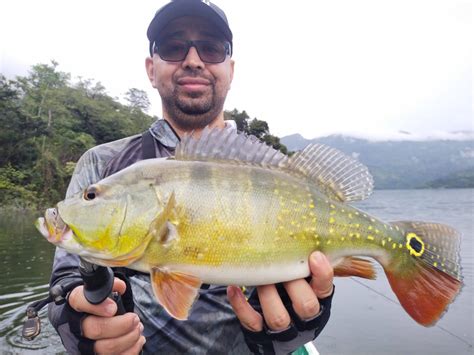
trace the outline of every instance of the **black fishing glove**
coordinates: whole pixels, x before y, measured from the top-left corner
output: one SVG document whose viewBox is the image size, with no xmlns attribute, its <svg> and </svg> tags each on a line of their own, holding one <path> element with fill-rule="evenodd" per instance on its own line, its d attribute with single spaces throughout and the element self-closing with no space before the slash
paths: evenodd
<svg viewBox="0 0 474 355">
<path fill-rule="evenodd" d="M 245 340 L 252 353 L 260 355 L 288 354 L 316 338 L 321 332 L 329 320 L 332 300 L 335 288 L 333 285 L 333 291 L 331 295 L 323 299 L 319 299 L 320 307 L 320 312 L 315 316 L 309 319 L 301 320 L 293 309 L 291 300 L 282 284 L 277 284 L 277 290 L 292 320 L 290 326 L 286 329 L 279 331 L 273 331 L 264 325 L 264 329 L 259 332 L 253 332 L 241 326 Z M 263 316 L 257 294 L 256 289 L 249 299 L 249 303 Z"/>
</svg>

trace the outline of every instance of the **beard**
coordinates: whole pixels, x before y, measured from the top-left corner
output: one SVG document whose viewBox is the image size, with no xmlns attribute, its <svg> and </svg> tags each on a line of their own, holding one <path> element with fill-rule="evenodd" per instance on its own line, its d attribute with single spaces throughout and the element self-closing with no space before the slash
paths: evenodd
<svg viewBox="0 0 474 355">
<path fill-rule="evenodd" d="M 178 85 L 175 86 L 171 95 L 162 95 L 162 100 L 163 108 L 169 115 L 169 119 L 181 129 L 187 131 L 198 129 L 202 129 L 213 122 L 218 116 L 222 112 L 226 96 L 226 92 L 221 93 L 217 93 L 214 79 L 209 87 L 209 91 L 193 93 L 183 93 Z"/>
</svg>

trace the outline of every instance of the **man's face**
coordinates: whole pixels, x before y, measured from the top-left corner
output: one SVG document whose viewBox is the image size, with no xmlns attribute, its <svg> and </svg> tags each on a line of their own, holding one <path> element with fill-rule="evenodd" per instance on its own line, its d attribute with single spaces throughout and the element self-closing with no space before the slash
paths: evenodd
<svg viewBox="0 0 474 355">
<path fill-rule="evenodd" d="M 152 58 L 147 58 L 146 65 L 148 75 L 153 87 L 157 89 L 161 97 L 164 117 L 181 130 L 185 131 L 203 128 L 217 119 L 222 115 L 224 102 L 232 81 L 233 75 L 234 62 L 227 56 L 224 62 L 213 64 L 202 62 L 195 47 L 191 47 L 185 59 L 179 62 L 169 62 L 162 60 L 158 54 L 154 54 Z M 223 39 L 218 37 L 219 31 L 203 18 L 185 16 L 172 21 L 163 31 L 159 38 L 171 38 L 185 40 L 208 40 Z"/>
</svg>

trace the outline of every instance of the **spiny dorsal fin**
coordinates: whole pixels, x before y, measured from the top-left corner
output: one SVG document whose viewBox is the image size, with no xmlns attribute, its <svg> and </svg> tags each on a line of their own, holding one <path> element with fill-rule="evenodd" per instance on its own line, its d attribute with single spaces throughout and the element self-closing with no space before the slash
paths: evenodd
<svg viewBox="0 0 474 355">
<path fill-rule="evenodd" d="M 331 197 L 344 202 L 361 200 L 369 196 L 373 188 L 373 179 L 365 166 L 354 159 L 337 150 L 321 144 L 313 144 L 289 158 L 279 151 L 261 142 L 255 136 L 248 136 L 233 129 L 220 129 L 216 128 L 210 129 L 206 127 L 202 132 L 201 137 L 196 139 L 191 135 L 185 135 L 176 148 L 175 155 L 175 160 L 213 161 L 257 165 L 269 168 L 276 168 L 301 178 L 306 178 L 317 185 L 325 193 Z"/>
<path fill-rule="evenodd" d="M 363 200 L 369 196 L 373 189 L 373 179 L 366 166 L 336 149 L 320 144 L 311 144 L 303 150 L 298 152 L 288 160 L 288 164 L 285 168 L 291 171 L 296 171 L 308 177 L 323 189 L 327 193 L 332 194 L 338 199 L 343 202 Z"/>
<path fill-rule="evenodd" d="M 201 137 L 197 139 L 192 135 L 185 135 L 176 148 L 175 155 L 176 160 L 215 161 L 223 161 L 241 163 L 245 163 L 270 167 L 277 167 L 284 162 L 288 160 L 288 157 L 279 151 L 261 142 L 254 136 L 248 136 L 233 129 L 217 129 L 219 128 L 209 129 L 207 126 L 202 132 Z"/>
</svg>

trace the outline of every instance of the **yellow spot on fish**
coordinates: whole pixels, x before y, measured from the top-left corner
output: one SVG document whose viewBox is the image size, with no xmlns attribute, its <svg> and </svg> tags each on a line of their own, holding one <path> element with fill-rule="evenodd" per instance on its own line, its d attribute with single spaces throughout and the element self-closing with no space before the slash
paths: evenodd
<svg viewBox="0 0 474 355">
<path fill-rule="evenodd" d="M 345 237 L 341 237 L 341 241 L 344 241 L 345 239 Z"/>
<path fill-rule="evenodd" d="M 335 215 L 337 212 L 335 210 L 331 210 L 330 213 L 330 215 Z"/>
<path fill-rule="evenodd" d="M 399 246 L 399 248 L 402 248 L 403 246 L 404 245 L 400 243 Z"/>
<path fill-rule="evenodd" d="M 342 211 L 340 212 L 345 213 L 345 210 L 343 209 L 340 210 Z"/>
<path fill-rule="evenodd" d="M 291 225 L 295 225 L 297 223 L 293 220 L 289 223 L 291 223 Z"/>
<path fill-rule="evenodd" d="M 374 237 L 372 235 L 368 235 L 367 238 L 369 240 L 374 240 Z"/>
<path fill-rule="evenodd" d="M 397 243 L 393 243 L 392 248 L 393 249 L 395 249 L 397 247 Z"/>
<path fill-rule="evenodd" d="M 313 236 L 315 239 L 319 238 L 319 235 L 318 234 L 314 234 Z"/>
<path fill-rule="evenodd" d="M 275 194 L 279 194 L 279 190 L 278 189 L 274 189 L 274 192 Z"/>
<path fill-rule="evenodd" d="M 385 240 L 382 240 L 382 246 L 385 246 L 386 242 Z"/>
<path fill-rule="evenodd" d="M 317 240 L 316 245 L 320 245 L 320 241 L 318 241 Z"/>
<path fill-rule="evenodd" d="M 378 234 L 381 232 L 377 229 L 375 229 L 375 233 Z"/>
<path fill-rule="evenodd" d="M 433 264 L 434 267 L 437 267 L 438 265 L 437 261 L 436 263 L 435 261 Z"/>
<path fill-rule="evenodd" d="M 353 217 L 352 213 L 349 213 L 348 216 L 351 220 Z"/>
<path fill-rule="evenodd" d="M 390 238 L 389 236 L 388 241 L 391 242 L 392 240 L 391 236 Z"/>
<path fill-rule="evenodd" d="M 358 223 L 354 225 L 356 228 L 360 228 L 360 224 Z"/>
<path fill-rule="evenodd" d="M 330 228 L 329 231 L 330 234 L 334 234 L 334 229 L 332 228 Z"/>
<path fill-rule="evenodd" d="M 355 213 L 355 215 L 359 215 L 360 214 L 357 210 Z"/>
<path fill-rule="evenodd" d="M 336 208 L 335 205 L 331 204 L 330 207 L 330 208 L 335 209 Z"/>
<path fill-rule="evenodd" d="M 315 207 L 315 206 L 312 202 L 310 205 L 309 203 L 309 208 L 314 209 Z"/>
<path fill-rule="evenodd" d="M 329 218 L 329 223 L 331 224 L 335 223 L 335 219 L 332 217 Z"/>
<path fill-rule="evenodd" d="M 368 228 L 368 230 L 373 230 L 373 226 L 370 225 Z"/>
<path fill-rule="evenodd" d="M 370 221 L 374 223 L 375 221 L 375 219 L 374 218 L 369 219 L 372 220 Z"/>
<path fill-rule="evenodd" d="M 397 226 L 395 226 L 396 230 L 399 231 L 399 227 Z"/>
<path fill-rule="evenodd" d="M 327 240 L 327 245 L 331 244 L 331 240 Z"/>
</svg>

